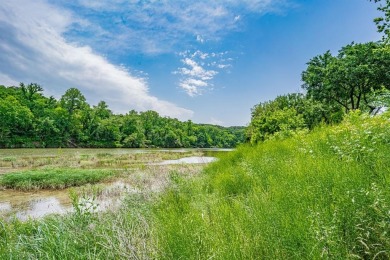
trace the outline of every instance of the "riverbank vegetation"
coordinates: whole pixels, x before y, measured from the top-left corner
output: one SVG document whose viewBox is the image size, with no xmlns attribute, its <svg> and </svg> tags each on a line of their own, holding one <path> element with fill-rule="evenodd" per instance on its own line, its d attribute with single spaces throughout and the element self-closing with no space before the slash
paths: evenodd
<svg viewBox="0 0 390 260">
<path fill-rule="evenodd" d="M 43 89 L 40 85 L 33 83 L 26 85 L 21 82 L 20 86 L 5 87 L 0 85 L 0 119 L 0 148 L 57 147 L 90 147 L 109 148 L 122 147 L 126 148 L 161 147 L 167 148 L 194 147 L 204 148 L 215 147 L 234 147 L 245 140 L 244 127 L 226 127 L 204 124 L 196 124 L 191 121 L 182 122 L 176 119 L 161 116 L 154 111 L 137 112 L 133 110 L 125 114 L 114 114 L 103 100 L 94 106 L 88 104 L 83 94 L 76 88 L 69 88 L 59 100 L 52 97 L 46 97 L 43 93 Z"/>
<path fill-rule="evenodd" d="M 64 216 L 54 216 L 41 220 L 22 222 L 15 220 L 3 225 L 0 234 L 0 254 L 12 258 L 50 258 L 56 256 L 83 258 L 143 258 L 174 259 L 178 258 L 195 259 L 204 258 L 227 259 L 270 258 L 274 259 L 363 258 L 388 259 L 390 244 L 390 193 L 388 189 L 390 180 L 390 142 L 389 113 L 374 117 L 356 112 L 349 114 L 343 122 L 336 126 L 322 126 L 309 133 L 305 131 L 297 132 L 291 137 L 281 137 L 268 140 L 255 146 L 243 146 L 221 157 L 219 161 L 210 165 L 202 174 L 188 175 L 173 170 L 167 176 L 170 184 L 160 193 L 146 192 L 129 195 L 120 209 L 114 213 L 110 212 L 90 214 L 82 211 Z"/>
<path fill-rule="evenodd" d="M 373 118 L 352 113 L 338 126 L 317 128 L 311 134 L 297 133 L 292 137 L 281 140 L 269 140 L 254 147 L 241 147 L 234 153 L 207 168 L 205 174 L 198 179 L 180 184 L 168 191 L 155 211 L 161 257 L 171 259 L 182 257 L 186 258 L 247 259 L 261 258 L 268 259 L 317 259 L 321 258 L 344 259 L 361 258 L 389 259 L 390 237 L 388 233 L 390 229 L 390 194 L 388 189 L 390 182 L 390 141 L 389 115 Z"/>
</svg>

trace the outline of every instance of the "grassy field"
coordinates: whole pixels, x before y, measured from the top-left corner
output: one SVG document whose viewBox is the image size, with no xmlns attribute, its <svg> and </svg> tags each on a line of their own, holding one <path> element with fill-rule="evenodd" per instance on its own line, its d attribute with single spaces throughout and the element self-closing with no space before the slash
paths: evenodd
<svg viewBox="0 0 390 260">
<path fill-rule="evenodd" d="M 253 147 L 243 146 L 210 165 L 200 174 L 188 174 L 186 169 L 171 168 L 166 175 L 168 186 L 161 193 L 141 192 L 128 197 L 119 211 L 97 214 L 81 211 L 61 217 L 54 216 L 38 221 L 19 222 L 0 222 L 0 254 L 7 259 L 45 258 L 82 259 L 210 259 L 390 259 L 390 127 L 389 114 L 379 117 L 370 117 L 353 113 L 339 126 L 317 128 L 311 133 L 299 133 L 289 139 L 271 140 Z"/>
</svg>

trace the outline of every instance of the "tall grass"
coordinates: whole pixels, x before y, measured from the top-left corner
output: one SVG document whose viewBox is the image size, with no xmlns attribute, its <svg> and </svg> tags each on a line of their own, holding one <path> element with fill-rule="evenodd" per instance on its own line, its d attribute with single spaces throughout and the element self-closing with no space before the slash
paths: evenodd
<svg viewBox="0 0 390 260">
<path fill-rule="evenodd" d="M 201 178 L 188 181 L 181 181 L 164 195 L 161 204 L 155 208 L 156 220 L 156 232 L 159 243 L 159 258 L 176 259 L 251 259 L 255 258 L 268 259 L 307 259 L 330 258 L 344 259 L 353 258 L 389 259 L 390 255 L 390 128 L 389 116 L 373 118 L 351 114 L 342 125 L 334 127 L 324 127 L 309 134 L 299 134 L 292 138 L 284 140 L 271 140 L 254 147 L 243 147 L 209 167 Z"/>
<path fill-rule="evenodd" d="M 145 259 L 149 257 L 145 253 L 151 254 L 151 250 L 145 250 L 149 247 L 150 239 L 150 232 L 146 219 L 148 216 L 148 209 L 142 201 L 146 200 L 140 195 L 127 200 L 123 208 L 117 212 L 108 212 L 100 215 L 95 213 L 89 212 L 83 209 L 82 213 L 77 211 L 73 214 L 60 217 L 54 216 L 40 221 L 34 220 L 30 220 L 26 222 L 21 222 L 17 220 L 7 223 L 0 222 L 0 259 Z"/>
<path fill-rule="evenodd" d="M 270 140 L 255 147 L 243 146 L 207 167 L 203 174 L 189 178 L 177 172 L 170 174 L 170 187 L 157 196 L 149 192 L 131 196 L 118 212 L 99 214 L 90 213 L 80 210 L 64 217 L 53 217 L 40 221 L 0 223 L 0 255 L 6 259 L 45 258 L 83 259 L 277 259 L 390 259 L 390 127 L 389 114 L 373 118 L 352 113 L 340 126 L 322 127 L 310 133 L 301 133 L 287 139 Z"/>
</svg>

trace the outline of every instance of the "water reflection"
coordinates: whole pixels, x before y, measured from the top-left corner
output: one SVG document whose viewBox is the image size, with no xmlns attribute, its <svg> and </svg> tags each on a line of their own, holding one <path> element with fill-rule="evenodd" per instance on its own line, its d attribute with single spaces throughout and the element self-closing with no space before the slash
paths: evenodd
<svg viewBox="0 0 390 260">
<path fill-rule="evenodd" d="M 65 189 L 63 190 L 56 190 L 46 191 L 46 190 L 31 192 L 23 192 L 11 190 L 5 190 L 0 193 L 0 201 L 6 201 L 4 202 L 0 202 L 0 216 L 9 219 L 15 217 L 20 220 L 24 221 L 30 218 L 35 219 L 41 218 L 50 214 L 65 214 L 74 211 L 69 195 L 69 189 Z M 82 211 L 98 212 L 112 210 L 118 208 L 126 194 L 138 192 L 139 191 L 124 181 L 117 181 L 112 183 L 102 184 L 102 188 L 96 196 L 88 195 L 80 195 L 79 206 Z M 79 187 L 79 191 L 82 191 L 83 187 Z"/>
<path fill-rule="evenodd" d="M 7 202 L 0 202 L 0 212 L 5 211 L 10 211 L 12 208 L 11 203 Z"/>
<path fill-rule="evenodd" d="M 49 197 L 44 199 L 34 200 L 30 201 L 30 209 L 22 211 L 17 212 L 16 215 L 17 218 L 23 221 L 28 219 L 31 218 L 35 219 L 37 218 L 41 218 L 49 214 L 57 213 L 58 214 L 63 214 L 67 212 L 69 212 L 73 209 L 71 207 L 67 207 L 61 204 L 61 203 L 57 198 L 53 197 Z"/>
<path fill-rule="evenodd" d="M 210 163 L 218 159 L 214 157 L 207 157 L 201 156 L 203 157 L 194 156 L 192 157 L 188 157 L 182 158 L 175 160 L 166 160 L 162 162 L 154 164 L 155 165 L 163 165 L 180 164 L 201 164 Z"/>
</svg>

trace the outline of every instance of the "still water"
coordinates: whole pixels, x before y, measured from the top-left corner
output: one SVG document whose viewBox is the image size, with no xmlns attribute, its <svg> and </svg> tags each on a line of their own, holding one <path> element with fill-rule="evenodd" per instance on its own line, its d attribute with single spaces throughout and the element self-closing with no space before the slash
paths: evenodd
<svg viewBox="0 0 390 260">
<path fill-rule="evenodd" d="M 69 193 L 70 189 L 56 190 L 16 191 L 8 188 L 7 190 L 0 190 L 0 217 L 7 219 L 16 218 L 23 221 L 30 218 L 34 219 L 41 218 L 49 214 L 63 214 L 74 211 Z M 88 154 L 92 155 L 102 153 L 117 155 L 148 153 L 157 153 L 172 152 L 183 153 L 183 157 L 175 160 L 163 160 L 159 162 L 153 162 L 149 163 L 150 167 L 156 167 L 157 172 L 159 167 L 163 167 L 167 165 L 194 164 L 205 164 L 210 163 L 216 160 L 219 154 L 231 151 L 231 149 L 32 149 L 5 149 L 0 151 L 0 158 L 19 157 L 25 157 L 29 156 L 40 157 L 56 156 L 61 155 Z M 113 210 L 120 206 L 121 202 L 126 195 L 139 192 L 133 185 L 125 180 L 117 180 L 112 182 L 99 184 L 100 189 L 98 196 L 85 196 L 79 201 L 86 207 L 93 208 L 94 211 L 102 211 Z M 191 152 L 201 152 L 201 156 L 187 156 Z"/>
</svg>

